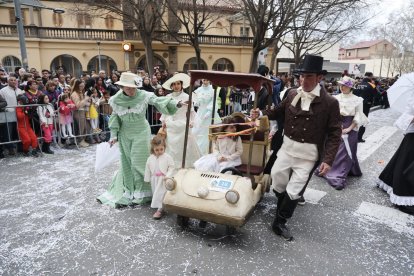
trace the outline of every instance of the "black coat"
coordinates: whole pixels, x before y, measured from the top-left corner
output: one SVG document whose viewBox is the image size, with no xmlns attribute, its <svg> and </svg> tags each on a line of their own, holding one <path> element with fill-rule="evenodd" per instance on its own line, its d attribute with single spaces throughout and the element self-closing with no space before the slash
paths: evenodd
<svg viewBox="0 0 414 276">
<path fill-rule="evenodd" d="M 364 104 L 369 104 L 369 105 L 373 103 L 374 98 L 377 94 L 378 93 L 375 87 L 374 87 L 369 83 L 370 79 L 366 78 L 359 84 L 358 84 L 356 88 L 353 93 L 357 96 L 362 97 L 364 101 Z"/>
</svg>

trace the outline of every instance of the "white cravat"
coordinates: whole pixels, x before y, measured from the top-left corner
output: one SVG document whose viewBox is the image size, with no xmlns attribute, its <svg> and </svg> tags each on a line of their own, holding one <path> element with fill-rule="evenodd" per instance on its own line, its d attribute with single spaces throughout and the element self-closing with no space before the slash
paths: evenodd
<svg viewBox="0 0 414 276">
<path fill-rule="evenodd" d="M 302 87 L 299 87 L 297 90 L 297 94 L 294 98 L 291 104 L 292 106 L 296 106 L 296 105 L 300 98 L 301 100 L 301 109 L 304 111 L 309 111 L 310 105 L 314 98 L 320 96 L 320 85 L 318 84 L 313 90 L 309 92 L 305 92 Z"/>
</svg>

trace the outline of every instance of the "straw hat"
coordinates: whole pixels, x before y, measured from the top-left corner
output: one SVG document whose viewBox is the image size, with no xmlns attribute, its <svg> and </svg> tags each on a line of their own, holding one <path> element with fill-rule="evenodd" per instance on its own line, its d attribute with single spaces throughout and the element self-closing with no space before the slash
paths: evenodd
<svg viewBox="0 0 414 276">
<path fill-rule="evenodd" d="M 138 88 L 138 86 L 136 82 L 137 75 L 130 72 L 123 72 L 120 77 L 120 80 L 114 84 L 117 84 L 121 86 L 131 87 Z"/>
<path fill-rule="evenodd" d="M 337 83 L 347 87 L 352 88 L 353 88 L 355 81 L 355 80 L 347 76 L 344 76 L 341 80 L 337 81 L 339 82 Z"/>
<path fill-rule="evenodd" d="M 162 85 L 164 89 L 171 90 L 173 89 L 171 87 L 172 83 L 179 81 L 182 81 L 183 84 L 182 87 L 184 89 L 190 86 L 190 76 L 186 74 L 182 73 L 178 73 L 174 75 L 169 79 Z"/>
</svg>

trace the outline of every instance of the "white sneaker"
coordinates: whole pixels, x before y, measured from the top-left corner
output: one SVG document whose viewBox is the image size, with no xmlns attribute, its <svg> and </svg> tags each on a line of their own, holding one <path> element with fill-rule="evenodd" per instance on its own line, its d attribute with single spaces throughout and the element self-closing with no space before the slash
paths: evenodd
<svg viewBox="0 0 414 276">
<path fill-rule="evenodd" d="M 88 143 L 83 140 L 79 143 L 80 148 L 81 147 L 87 147 L 90 145 Z"/>
</svg>

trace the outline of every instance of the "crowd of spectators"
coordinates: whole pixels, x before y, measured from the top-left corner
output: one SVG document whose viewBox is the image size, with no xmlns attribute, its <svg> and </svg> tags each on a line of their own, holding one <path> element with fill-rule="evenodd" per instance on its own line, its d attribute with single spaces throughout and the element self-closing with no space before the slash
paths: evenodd
<svg viewBox="0 0 414 276">
<path fill-rule="evenodd" d="M 40 149 L 45 153 L 53 153 L 49 144 L 53 142 L 68 145 L 75 143 L 82 148 L 108 139 L 108 123 L 112 110 L 108 102 L 111 96 L 115 95 L 121 88 L 116 84 L 120 77 L 120 72 L 114 71 L 108 76 L 105 71 L 84 73 L 78 78 L 67 73 L 62 66 L 57 68 L 53 73 L 45 69 L 39 72 L 35 67 L 27 71 L 23 68 L 17 67 L 14 72 L 7 72 L 0 64 L 0 158 L 4 158 L 6 152 L 10 155 L 14 155 L 20 150 L 26 155 L 39 156 Z M 168 70 L 160 71 L 158 67 L 151 78 L 144 70 L 139 68 L 137 73 L 139 77 L 136 81 L 142 89 L 154 93 L 158 96 L 163 96 L 167 94 L 161 85 L 169 77 Z M 41 145 L 25 141 L 26 134 L 31 132 L 35 134 Z M 158 118 L 154 109 L 154 114 L 148 114 L 148 119 L 153 125 Z M 20 113 L 24 117 L 21 122 L 17 119 Z"/>
<path fill-rule="evenodd" d="M 18 105 L 28 105 L 24 110 L 24 114 L 28 117 L 30 124 L 24 128 L 32 128 L 34 132 L 40 141 L 42 152 L 53 153 L 50 147 L 50 142 L 61 143 L 68 146 L 76 141 L 78 146 L 87 147 L 92 144 L 108 140 L 108 123 L 112 110 L 108 103 L 110 97 L 116 94 L 121 88 L 116 84 L 120 77 L 120 72 L 114 71 L 108 75 L 105 71 L 84 73 L 78 78 L 67 73 L 63 67 L 59 67 L 53 73 L 46 69 L 39 71 L 33 67 L 28 71 L 22 68 L 17 67 L 14 72 L 7 72 L 0 64 L 0 158 L 4 158 L 4 149 L 11 155 L 15 155 L 18 149 L 28 155 L 37 156 L 40 150 L 35 148 L 27 149 L 28 140 L 24 144 L 22 149 L 17 142 L 23 142 L 22 138 L 25 134 L 20 129 L 16 115 Z M 218 112 L 221 117 L 235 112 L 248 111 L 252 106 L 255 95 L 253 91 L 238 89 L 234 87 L 217 87 L 213 85 L 217 95 Z M 151 77 L 143 68 L 138 68 L 137 73 L 139 77 L 136 81 L 140 89 L 154 93 L 160 97 L 164 96 L 168 93 L 161 85 L 171 76 L 167 70 L 161 70 L 156 66 Z M 263 104 L 269 106 L 273 104 L 277 105 L 287 90 L 300 85 L 297 77 L 285 74 L 275 75 L 272 71 L 265 73 L 276 82 L 271 95 Z M 372 84 L 378 92 L 373 97 L 373 105 L 380 105 L 384 108 L 389 107 L 386 91 L 396 79 L 373 79 Z M 151 126 L 151 131 L 154 135 L 158 131 L 160 115 L 155 108 L 150 107 L 147 114 L 147 118 Z M 336 78 L 331 78 L 322 82 L 328 92 L 334 95 L 340 93 Z M 53 116 L 48 112 L 45 116 L 44 109 L 38 109 L 39 104 L 53 108 Z M 53 122 L 52 127 L 44 128 L 49 124 L 40 119 L 46 116 L 52 116 Z M 356 85 L 363 80 L 356 77 Z M 22 95 L 20 103 L 16 100 L 19 95 Z M 43 94 L 48 98 L 48 103 L 45 103 Z M 260 92 L 258 96 L 260 102 L 262 98 Z M 49 141 L 51 136 L 54 141 Z M 196 82 L 196 88 L 200 83 Z"/>
</svg>

